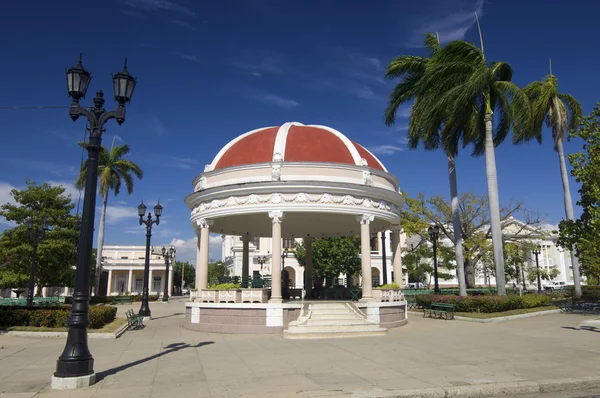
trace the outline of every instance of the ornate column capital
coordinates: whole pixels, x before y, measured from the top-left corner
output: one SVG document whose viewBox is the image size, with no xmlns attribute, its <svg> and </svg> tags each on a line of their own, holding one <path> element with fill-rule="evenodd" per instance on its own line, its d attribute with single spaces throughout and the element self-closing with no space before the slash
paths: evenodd
<svg viewBox="0 0 600 398">
<path fill-rule="evenodd" d="M 402 229 L 401 225 L 397 224 L 393 225 L 390 225 L 388 229 L 394 232 L 401 232 L 402 230 Z"/>
<path fill-rule="evenodd" d="M 209 219 L 198 219 L 200 220 L 196 220 L 196 224 L 198 225 L 200 229 L 203 229 L 208 228 L 213 225 L 214 221 Z"/>
<path fill-rule="evenodd" d="M 284 213 L 281 211 L 270 211 L 269 213 L 268 211 L 268 216 L 271 218 L 273 223 L 281 223 L 282 220 L 284 216 Z"/>
<path fill-rule="evenodd" d="M 367 224 L 367 225 L 374 221 L 374 216 L 372 215 L 364 214 L 360 216 L 355 217 L 357 218 L 355 219 L 362 225 Z"/>
</svg>

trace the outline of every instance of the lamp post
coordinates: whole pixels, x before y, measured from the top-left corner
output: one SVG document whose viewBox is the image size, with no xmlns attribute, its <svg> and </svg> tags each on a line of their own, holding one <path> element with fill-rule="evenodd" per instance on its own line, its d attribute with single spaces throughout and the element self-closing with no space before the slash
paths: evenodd
<svg viewBox="0 0 600 398">
<path fill-rule="evenodd" d="M 165 261 L 165 280 L 163 296 L 162 302 L 168 302 L 169 296 L 168 292 L 169 284 L 169 266 L 172 262 L 176 251 L 174 247 L 172 247 L 168 250 L 163 246 L 161 250 L 162 255 Z"/>
<path fill-rule="evenodd" d="M 149 211 L 145 220 L 144 216 L 147 209 L 143 202 L 138 206 L 139 224 L 146 226 L 146 252 L 145 259 L 144 276 L 141 309 L 140 307 L 139 315 L 143 317 L 151 317 L 151 313 L 148 302 L 149 288 L 149 278 L 150 256 L 150 251 L 151 233 L 153 224 L 159 225 L 160 216 L 162 215 L 162 207 L 159 202 L 154 208 L 155 219 L 152 219 L 152 215 Z"/>
<path fill-rule="evenodd" d="M 32 253 L 30 269 L 30 277 L 28 286 L 27 303 L 28 308 L 33 308 L 33 296 L 35 276 L 37 261 L 37 254 L 38 244 L 45 234 L 48 229 L 48 225 L 46 217 L 43 219 L 39 227 L 34 226 L 33 220 L 30 215 L 25 222 L 28 234 L 31 240 L 33 249 Z"/>
<path fill-rule="evenodd" d="M 287 295 L 287 290 L 289 286 L 289 281 L 285 280 L 284 282 L 283 274 L 284 276 L 285 266 L 285 258 L 287 258 L 289 251 L 289 249 L 288 248 L 284 248 L 281 255 L 282 261 L 282 266 L 281 271 L 282 277 L 283 291 L 285 291 Z"/>
<path fill-rule="evenodd" d="M 82 67 L 81 54 L 78 64 L 66 71 L 68 94 L 72 99 L 69 113 L 73 122 L 81 116 L 86 118 L 90 134 L 86 149 L 88 150 L 87 171 L 79 241 L 74 291 L 72 300 L 71 315 L 68 321 L 68 335 L 65 348 L 58 360 L 52 386 L 59 388 L 82 386 L 82 383 L 89 385 L 94 383 L 93 357 L 89 351 L 87 337 L 89 302 L 89 285 L 90 265 L 93 242 L 99 153 L 101 149 L 101 138 L 104 131 L 106 122 L 114 118 L 120 126 L 125 120 L 125 105 L 130 102 L 136 83 L 136 79 L 127 72 L 126 61 L 123 70 L 112 77 L 114 98 L 118 105 L 115 111 L 106 111 L 103 107 L 105 101 L 101 90 L 93 100 L 94 106 L 87 109 L 80 105 L 80 100 L 85 97 L 92 75 Z M 88 377 L 75 383 L 69 383 L 74 377 Z"/>
<path fill-rule="evenodd" d="M 383 281 L 383 285 L 387 284 L 387 272 L 386 251 L 386 231 L 382 231 L 381 239 L 382 243 L 382 261 Z"/>
<path fill-rule="evenodd" d="M 430 236 L 432 242 L 433 248 L 434 272 L 434 294 L 439 294 L 438 274 L 437 253 L 437 242 L 439 235 L 439 226 L 434 224 L 433 228 L 431 225 L 428 229 L 428 233 Z"/>
<path fill-rule="evenodd" d="M 539 261 L 539 257 L 538 257 L 541 252 L 541 248 L 539 245 L 534 249 L 533 248 L 532 253 L 535 255 L 537 272 L 537 277 L 538 293 L 541 293 L 541 281 L 540 274 Z"/>
<path fill-rule="evenodd" d="M 257 262 L 260 264 L 261 268 L 261 272 L 264 272 L 264 268 L 263 270 L 264 265 L 267 261 L 267 257 L 263 255 L 264 256 L 258 256 L 257 258 Z"/>
</svg>

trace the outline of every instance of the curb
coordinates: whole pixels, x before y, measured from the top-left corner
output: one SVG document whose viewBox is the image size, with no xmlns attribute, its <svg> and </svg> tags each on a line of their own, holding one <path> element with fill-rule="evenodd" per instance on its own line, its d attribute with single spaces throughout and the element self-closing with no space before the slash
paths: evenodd
<svg viewBox="0 0 600 398">
<path fill-rule="evenodd" d="M 600 376 L 590 376 L 592 377 L 557 379 L 551 379 L 535 381 L 524 381 L 482 384 L 463 386 L 439 387 L 420 389 L 389 391 L 358 392 L 350 394 L 350 397 L 361 398 L 406 398 L 410 397 L 419 398 L 443 398 L 460 397 L 467 398 L 486 397 L 502 395 L 508 395 L 557 392 L 562 391 L 589 390 L 588 389 L 600 388 Z"/>
<path fill-rule="evenodd" d="M 69 332 L 42 332 L 20 331 L 2 331 L 0 333 L 1 335 L 21 337 L 47 337 L 51 338 L 56 337 L 67 337 Z M 115 339 L 120 337 L 128 328 L 128 323 L 126 323 L 121 326 L 114 332 L 108 333 L 88 333 L 87 335 L 89 339 Z"/>
<path fill-rule="evenodd" d="M 560 308 L 555 310 L 549 310 L 529 313 L 509 316 L 483 319 L 473 318 L 467 317 L 457 316 L 456 315 L 454 319 L 461 321 L 473 322 L 480 323 L 491 323 L 508 321 L 512 320 L 532 318 L 534 317 L 552 314 L 558 314 L 563 312 Z"/>
</svg>

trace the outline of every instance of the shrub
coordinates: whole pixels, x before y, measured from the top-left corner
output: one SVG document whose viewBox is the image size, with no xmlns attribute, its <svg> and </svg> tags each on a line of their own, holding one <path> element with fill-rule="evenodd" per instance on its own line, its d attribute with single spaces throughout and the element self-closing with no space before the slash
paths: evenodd
<svg viewBox="0 0 600 398">
<path fill-rule="evenodd" d="M 383 285 L 377 288 L 384 289 L 400 289 L 400 286 L 395 282 L 391 282 L 393 283 L 390 283 Z"/>
<path fill-rule="evenodd" d="M 585 301 L 594 302 L 600 302 L 600 286 L 582 286 L 582 297 Z"/>
<path fill-rule="evenodd" d="M 506 311 L 515 309 L 532 308 L 550 305 L 552 298 L 542 294 L 532 294 L 524 296 L 494 296 L 490 295 L 470 296 L 465 297 L 450 295 L 419 295 L 415 296 L 416 303 L 421 307 L 429 308 L 433 302 L 440 302 L 456 305 L 456 312 L 478 312 L 489 313 Z"/>
<path fill-rule="evenodd" d="M 70 307 L 68 306 L 60 306 L 51 308 L 36 308 L 32 309 L 18 308 L 4 308 L 0 309 L 0 325 L 4 327 L 17 326 L 31 326 L 38 327 L 59 328 L 64 327 L 68 320 Z M 116 316 L 117 308 L 108 306 L 99 306 L 97 307 L 90 307 L 89 312 L 90 328 L 94 329 L 101 328 L 106 324 L 112 322 Z"/>
<path fill-rule="evenodd" d="M 233 290 L 240 289 L 241 287 L 241 285 L 233 283 L 224 283 L 220 284 L 214 285 L 210 287 L 209 286 L 209 290 Z"/>
</svg>

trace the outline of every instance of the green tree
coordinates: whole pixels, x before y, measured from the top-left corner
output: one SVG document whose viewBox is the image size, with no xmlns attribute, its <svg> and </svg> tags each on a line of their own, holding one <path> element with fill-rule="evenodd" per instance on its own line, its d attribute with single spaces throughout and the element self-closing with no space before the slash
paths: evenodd
<svg viewBox="0 0 600 398">
<path fill-rule="evenodd" d="M 337 277 L 341 274 L 354 276 L 360 274 L 361 269 L 360 248 L 360 239 L 357 235 L 347 237 L 316 238 L 312 243 L 312 251 L 313 273 L 313 278 L 333 278 Z M 306 251 L 303 243 L 295 245 L 295 255 L 298 262 L 301 266 L 305 266 L 306 262 Z"/>
<path fill-rule="evenodd" d="M 188 262 L 176 261 L 174 267 L 174 271 L 173 280 L 174 286 L 180 290 L 184 287 L 195 288 L 195 269 L 193 265 Z M 183 271 L 183 276 L 184 286 L 181 286 L 182 282 L 182 269 Z M 210 263 L 209 265 L 209 273 L 210 271 Z"/>
<path fill-rule="evenodd" d="M 403 248 L 404 255 L 403 261 L 408 277 L 408 283 L 422 283 L 428 287 L 434 282 L 433 248 L 429 241 L 426 228 L 417 235 L 413 235 L 419 238 L 417 244 L 413 243 L 407 247 Z M 452 280 L 456 275 L 451 271 L 456 270 L 454 246 L 445 246 L 441 241 L 438 241 L 437 249 L 438 275 L 438 280 Z"/>
<path fill-rule="evenodd" d="M 6 203 L 1 206 L 0 215 L 10 221 L 14 221 L 17 225 L 13 228 L 4 231 L 0 237 L 0 264 L 5 264 L 0 270 L 0 283 L 6 287 L 15 286 L 25 286 L 29 279 L 31 259 L 33 249 L 25 222 L 28 217 L 32 218 L 34 226 L 38 229 L 44 217 L 48 222 L 50 229 L 39 243 L 38 249 L 37 268 L 34 278 L 36 285 L 40 288 L 50 286 L 63 286 L 68 284 L 73 278 L 72 266 L 79 233 L 79 221 L 78 217 L 70 213 L 74 207 L 69 195 L 65 195 L 65 188 L 61 186 L 52 186 L 47 183 L 39 185 L 31 181 L 27 181 L 27 188 L 22 190 L 12 189 L 11 194 L 17 204 Z"/>
<path fill-rule="evenodd" d="M 208 264 L 208 280 L 210 281 L 212 280 L 221 278 L 229 275 L 229 271 L 226 265 L 226 264 L 221 261 L 216 261 L 218 262 L 212 262 Z"/>
<path fill-rule="evenodd" d="M 470 43 L 462 41 L 454 41 L 442 48 L 435 54 L 415 89 L 417 94 L 411 113 L 409 124 L 409 132 L 418 135 L 420 131 L 436 131 L 441 128 L 441 141 L 458 143 L 462 137 L 463 145 L 474 144 L 473 155 L 485 154 L 486 174 L 488 189 L 488 200 L 495 265 L 497 277 L 496 281 L 498 293 L 502 295 L 506 293 L 505 285 L 502 234 L 495 155 L 494 147 L 503 142 L 512 127 L 518 134 L 528 128 L 530 113 L 529 101 L 526 95 L 519 87 L 512 83 L 512 68 L 505 62 L 488 63 L 483 51 L 483 42 L 481 39 L 481 49 Z"/>
<path fill-rule="evenodd" d="M 555 266 L 551 267 L 547 270 L 541 267 L 538 269 L 536 265 L 526 267 L 526 275 L 527 280 L 531 283 L 536 283 L 538 274 L 540 275 L 540 279 L 549 281 L 557 277 L 560 273 L 559 269 Z"/>
<path fill-rule="evenodd" d="M 433 131 L 421 129 L 409 131 L 409 146 L 412 150 L 417 148 L 421 141 L 426 150 L 437 150 L 441 145 L 447 158 L 447 162 L 452 210 L 452 220 L 455 233 L 454 243 L 457 268 L 457 276 L 460 294 L 466 297 L 466 288 L 464 270 L 464 260 L 462 239 L 460 235 L 460 215 L 455 158 L 458 154 L 458 148 L 455 140 L 446 140 L 442 142 L 439 132 L 440 125 L 435 125 Z M 385 122 L 389 126 L 395 123 L 395 117 L 400 105 L 413 100 L 418 93 L 415 89 L 426 70 L 431 64 L 431 58 L 408 55 L 403 55 L 392 60 L 387 68 L 385 78 L 390 79 L 400 79 L 399 83 L 393 89 L 389 96 L 389 105 L 385 112 Z M 439 39 L 429 32 L 425 37 L 424 45 L 428 50 L 430 57 L 434 56 L 440 49 Z"/>
<path fill-rule="evenodd" d="M 475 288 L 476 276 L 482 271 L 487 273 L 487 269 L 479 269 L 486 260 L 493 259 L 493 248 L 490 242 L 491 232 L 489 213 L 485 210 L 488 205 L 486 197 L 477 196 L 470 191 L 460 196 L 459 206 L 461 217 L 461 229 L 460 233 L 463 241 L 465 276 L 467 287 Z M 406 202 L 401 214 L 401 224 L 407 235 L 412 236 L 416 235 L 427 236 L 426 229 L 433 224 L 438 225 L 440 229 L 440 239 L 446 238 L 453 242 L 454 236 L 452 217 L 452 206 L 441 196 L 431 196 L 427 200 L 423 194 L 418 194 L 415 198 L 407 197 Z M 504 234 L 504 240 L 508 242 L 523 242 L 533 239 L 537 239 L 545 235 L 542 226 L 546 220 L 537 212 L 526 209 L 522 202 L 511 202 L 500 209 L 502 223 L 505 229 Z M 512 217 L 519 217 L 518 224 Z"/>
<path fill-rule="evenodd" d="M 103 145 L 99 157 L 98 173 L 99 187 L 99 192 L 103 200 L 100 220 L 98 234 L 96 269 L 101 271 L 102 260 L 102 252 L 104 243 L 105 229 L 105 219 L 109 192 L 113 190 L 116 197 L 119 194 L 122 184 L 125 184 L 128 194 L 132 195 L 134 184 L 133 175 L 140 179 L 143 177 L 143 172 L 137 164 L 122 158 L 128 154 L 130 149 L 128 145 L 112 146 L 109 151 Z M 82 165 L 81 171 L 76 181 L 75 185 L 79 190 L 84 188 L 87 176 L 87 162 Z M 95 272 L 94 290 L 97 294 L 99 287 L 101 272 Z M 86 146 L 86 142 L 79 145 Z"/>
<path fill-rule="evenodd" d="M 582 150 L 574 154 L 567 155 L 573 169 L 571 173 L 581 185 L 579 189 L 580 198 L 577 203 L 584 209 L 578 219 L 562 221 L 559 225 L 559 245 L 576 253 L 578 258 L 581 262 L 581 271 L 586 277 L 589 284 L 598 284 L 600 280 L 600 181 L 598 177 L 600 173 L 600 102 L 595 105 L 590 115 L 586 116 L 578 127 L 570 132 L 570 138 L 581 138 L 584 142 Z"/>
<path fill-rule="evenodd" d="M 559 92 L 557 80 L 550 69 L 550 74 L 542 81 L 534 81 L 524 88 L 531 102 L 532 114 L 532 123 L 533 129 L 526 136 L 517 137 L 517 141 L 526 141 L 535 137 L 541 144 L 543 136 L 542 131 L 544 122 L 551 131 L 555 149 L 558 155 L 563 189 L 565 212 L 567 220 L 574 220 L 574 214 L 564 153 L 563 144 L 567 131 L 575 128 L 581 122 L 582 110 L 580 103 L 571 95 Z M 579 264 L 575 255 L 571 251 L 571 256 L 576 297 L 581 297 L 581 290 Z"/>
</svg>

